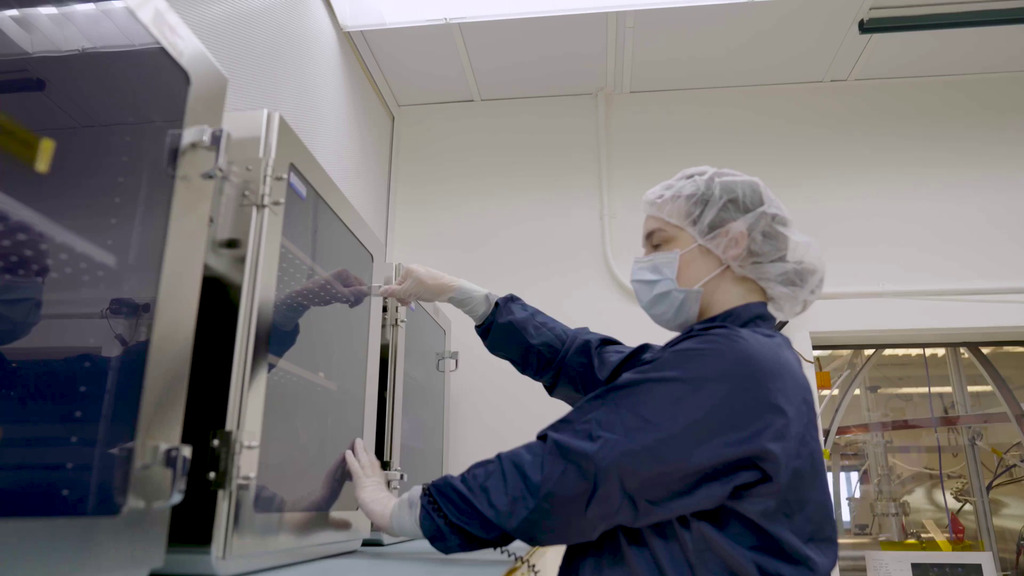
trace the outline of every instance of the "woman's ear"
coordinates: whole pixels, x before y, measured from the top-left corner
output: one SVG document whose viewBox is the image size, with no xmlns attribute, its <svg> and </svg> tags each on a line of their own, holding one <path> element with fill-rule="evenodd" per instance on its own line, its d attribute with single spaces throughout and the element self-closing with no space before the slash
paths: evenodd
<svg viewBox="0 0 1024 576">
<path fill-rule="evenodd" d="M 749 236 L 746 230 L 733 225 L 726 236 L 722 252 L 723 258 L 728 262 L 736 262 L 746 252 L 749 239 Z"/>
</svg>

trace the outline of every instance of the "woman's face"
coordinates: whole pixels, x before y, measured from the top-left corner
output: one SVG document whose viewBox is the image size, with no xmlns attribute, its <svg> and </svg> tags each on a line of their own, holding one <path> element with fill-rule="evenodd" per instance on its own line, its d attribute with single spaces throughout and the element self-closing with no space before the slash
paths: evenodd
<svg viewBox="0 0 1024 576">
<path fill-rule="evenodd" d="M 655 216 L 646 216 L 643 228 L 643 248 L 645 256 L 660 252 L 683 251 L 697 243 L 693 236 L 683 229 Z M 712 274 L 722 265 L 722 261 L 714 254 L 702 246 L 699 246 L 681 255 L 676 279 L 679 286 L 685 288 L 693 287 Z"/>
</svg>

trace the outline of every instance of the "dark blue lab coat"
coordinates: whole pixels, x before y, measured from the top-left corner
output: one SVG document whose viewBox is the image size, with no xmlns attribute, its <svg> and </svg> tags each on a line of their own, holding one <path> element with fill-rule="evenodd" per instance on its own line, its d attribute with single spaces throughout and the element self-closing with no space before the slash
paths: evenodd
<svg viewBox="0 0 1024 576">
<path fill-rule="evenodd" d="M 516 539 L 535 545 L 568 544 L 561 575 L 669 575 L 825 575 L 837 561 L 837 537 L 812 398 L 799 361 L 786 338 L 774 330 L 775 320 L 762 302 L 743 305 L 696 324 L 664 346 L 644 345 L 634 348 L 585 329 L 570 329 L 511 295 L 499 299 L 491 315 L 477 330 L 489 351 L 545 386 L 550 395 L 574 406 L 568 414 L 539 433 L 535 441 L 476 464 L 459 476 L 445 476 L 424 487 L 420 519 L 422 531 L 436 549 L 449 553 L 506 544 Z"/>
</svg>

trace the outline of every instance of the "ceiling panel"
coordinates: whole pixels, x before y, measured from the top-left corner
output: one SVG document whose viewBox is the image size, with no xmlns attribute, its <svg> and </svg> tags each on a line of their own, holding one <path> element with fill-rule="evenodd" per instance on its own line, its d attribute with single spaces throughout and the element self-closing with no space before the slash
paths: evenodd
<svg viewBox="0 0 1024 576">
<path fill-rule="evenodd" d="M 482 99 L 493 99 L 581 94 L 591 93 L 605 85 L 607 30 L 607 17 L 604 13 L 579 15 L 467 23 L 460 26 Z"/>
<path fill-rule="evenodd" d="M 862 0 L 779 0 L 770 2 L 758 2 L 637 11 L 635 15 L 631 91 L 646 91 L 810 82 L 822 80 L 862 4 Z"/>
<path fill-rule="evenodd" d="M 1024 26 L 1008 26 L 970 29 L 884 34 L 873 35 L 855 70 L 852 79 L 913 77 L 1024 71 Z"/>
<path fill-rule="evenodd" d="M 452 27 L 447 25 L 438 25 L 375 30 L 362 32 L 386 80 L 399 105 L 410 105 L 473 100 L 458 50 Z"/>
</svg>

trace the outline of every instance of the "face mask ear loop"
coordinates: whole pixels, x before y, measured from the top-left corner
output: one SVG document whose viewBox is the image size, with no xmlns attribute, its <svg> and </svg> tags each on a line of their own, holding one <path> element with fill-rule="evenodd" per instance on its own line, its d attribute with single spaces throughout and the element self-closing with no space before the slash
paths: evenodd
<svg viewBox="0 0 1024 576">
<path fill-rule="evenodd" d="M 723 265 L 710 275 L 695 286 L 694 289 L 700 288 L 720 273 L 729 267 L 728 263 Z"/>
</svg>

